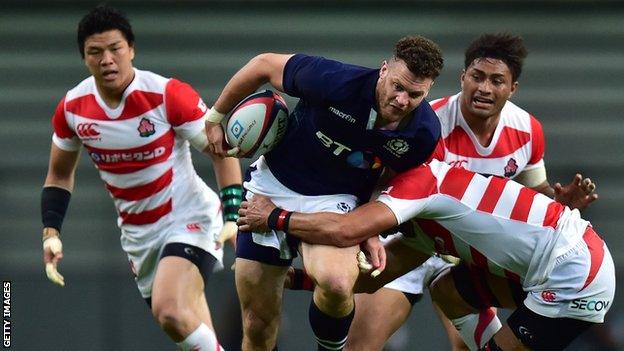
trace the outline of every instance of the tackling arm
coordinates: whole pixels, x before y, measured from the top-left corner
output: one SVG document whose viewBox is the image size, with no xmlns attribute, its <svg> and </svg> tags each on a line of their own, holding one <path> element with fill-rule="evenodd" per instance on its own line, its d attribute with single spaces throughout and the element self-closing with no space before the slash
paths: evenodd
<svg viewBox="0 0 624 351">
<path fill-rule="evenodd" d="M 376 201 L 365 204 L 346 214 L 340 214 L 327 212 L 311 213 L 293 213 L 290 217 L 288 224 L 288 233 L 296 236 L 309 243 L 329 245 L 340 247 L 350 247 L 358 244 L 373 236 L 377 235 L 381 232 L 398 224 L 396 218 L 390 209 L 382 203 Z M 240 217 L 238 223 L 241 230 L 246 231 L 267 231 L 269 215 L 276 207 L 268 198 L 255 194 L 250 202 L 243 202 L 239 211 Z"/>
</svg>

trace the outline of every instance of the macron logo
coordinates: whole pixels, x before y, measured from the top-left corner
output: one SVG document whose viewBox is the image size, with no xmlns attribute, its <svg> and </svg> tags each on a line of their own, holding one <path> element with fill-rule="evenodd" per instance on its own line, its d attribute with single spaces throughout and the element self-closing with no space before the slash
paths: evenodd
<svg viewBox="0 0 624 351">
<path fill-rule="evenodd" d="M 329 111 L 343 119 L 350 123 L 355 123 L 356 120 L 352 116 L 341 111 L 331 106 L 328 107 Z"/>
</svg>

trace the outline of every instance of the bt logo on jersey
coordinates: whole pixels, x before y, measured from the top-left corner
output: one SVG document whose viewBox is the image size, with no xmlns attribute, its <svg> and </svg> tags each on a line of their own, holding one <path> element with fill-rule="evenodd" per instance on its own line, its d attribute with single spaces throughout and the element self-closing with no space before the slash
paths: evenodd
<svg viewBox="0 0 624 351">
<path fill-rule="evenodd" d="M 327 136 L 320 131 L 316 131 L 316 135 L 324 146 L 327 148 L 331 148 L 335 147 L 333 154 L 337 156 L 341 154 L 344 151 L 351 151 L 352 149 L 347 146 L 340 143 L 331 139 L 331 138 Z"/>
</svg>

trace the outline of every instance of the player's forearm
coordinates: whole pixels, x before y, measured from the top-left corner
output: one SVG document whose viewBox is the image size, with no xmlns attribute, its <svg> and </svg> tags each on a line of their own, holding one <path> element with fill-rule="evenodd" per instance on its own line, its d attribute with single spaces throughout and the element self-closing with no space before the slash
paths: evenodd
<svg viewBox="0 0 624 351">
<path fill-rule="evenodd" d="M 537 186 L 532 188 L 532 189 L 549 197 L 554 199 L 555 195 L 555 191 L 554 190 L 546 180 L 545 182 Z"/>
<path fill-rule="evenodd" d="M 300 238 L 306 242 L 317 244 L 331 245 L 339 247 L 350 247 L 356 245 L 365 240 L 370 236 L 365 231 L 359 230 L 350 224 L 345 215 L 326 212 L 309 214 L 295 213 L 291 216 L 289 224 L 288 232 Z"/>
<path fill-rule="evenodd" d="M 232 185 L 237 184 L 242 184 L 242 179 L 240 162 L 237 158 L 231 157 L 220 158 L 209 154 L 212 160 L 214 170 L 216 179 L 219 189 Z"/>
<path fill-rule="evenodd" d="M 44 187 L 56 187 L 64 189 L 72 193 L 74 187 L 75 171 L 76 170 L 79 153 L 77 150 L 76 152 L 64 151 L 53 144 L 51 148 L 50 158 L 48 170 L 44 184 Z"/>
</svg>

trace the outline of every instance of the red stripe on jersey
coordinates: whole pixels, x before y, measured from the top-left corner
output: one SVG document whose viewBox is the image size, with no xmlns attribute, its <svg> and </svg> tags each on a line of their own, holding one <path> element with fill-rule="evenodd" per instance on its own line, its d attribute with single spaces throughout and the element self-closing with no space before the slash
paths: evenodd
<svg viewBox="0 0 624 351">
<path fill-rule="evenodd" d="M 167 84 L 165 90 L 165 99 L 167 119 L 173 126 L 179 126 L 187 122 L 194 121 L 204 116 L 207 111 L 207 106 L 204 104 L 199 95 L 191 86 L 176 79 L 171 79 Z"/>
<path fill-rule="evenodd" d="M 506 184 L 507 184 L 508 180 L 500 177 L 492 176 L 491 175 L 489 183 L 476 210 L 488 213 L 492 213 L 498 201 L 502 194 Z"/>
<path fill-rule="evenodd" d="M 481 268 L 489 272 L 489 268 L 488 261 L 487 257 L 479 252 L 474 247 L 470 246 L 470 253 L 473 261 L 476 266 Z"/>
<path fill-rule="evenodd" d="M 591 259 L 590 268 L 585 282 L 583 286 L 580 290 L 582 290 L 590 284 L 595 278 L 602 264 L 604 257 L 605 252 L 604 249 L 604 243 L 603 241 L 592 228 L 588 226 L 583 236 L 583 240 L 587 244 Z"/>
<path fill-rule="evenodd" d="M 436 159 L 440 161 L 444 162 L 446 152 L 445 151 L 446 149 L 443 138 L 439 138 L 438 142 L 436 145 L 436 147 L 430 157 L 426 162 L 427 163 L 431 161 L 432 159 Z"/>
<path fill-rule="evenodd" d="M 422 165 L 399 174 L 392 179 L 388 191 L 383 191 L 394 198 L 412 200 L 425 198 L 437 192 L 437 181 L 430 168 L 428 165 Z"/>
<path fill-rule="evenodd" d="M 439 109 L 441 107 L 447 104 L 450 98 L 450 96 L 449 96 L 442 98 L 431 105 L 431 108 L 435 111 Z"/>
<path fill-rule="evenodd" d="M 133 213 L 121 212 L 120 216 L 122 219 L 123 224 L 140 225 L 150 224 L 155 222 L 172 211 L 172 201 L 170 198 L 167 202 L 153 209 L 144 211 L 139 213 Z"/>
<path fill-rule="evenodd" d="M 526 222 L 535 196 L 536 196 L 537 192 L 527 187 L 523 187 L 520 191 L 510 215 L 510 219 L 519 221 Z"/>
<path fill-rule="evenodd" d="M 52 118 L 52 125 L 55 133 L 58 137 L 63 138 L 71 138 L 76 135 L 74 131 L 68 126 L 65 114 L 65 97 L 59 103 L 56 108 L 54 114 Z"/>
<path fill-rule="evenodd" d="M 124 200 L 131 201 L 141 200 L 159 192 L 171 183 L 173 175 L 173 170 L 171 168 L 161 176 L 150 183 L 130 188 L 121 188 L 115 187 L 107 183 L 105 185 L 113 197 Z"/>
<path fill-rule="evenodd" d="M 532 145 L 531 156 L 528 161 L 529 165 L 535 164 L 541 160 L 544 156 L 545 150 L 545 140 L 542 125 L 534 116 L 530 115 L 531 123 L 531 139 Z"/>
<path fill-rule="evenodd" d="M 452 234 L 448 230 L 438 223 L 433 220 L 425 219 L 414 219 L 414 220 L 424 233 L 428 236 L 433 240 L 435 244 L 435 248 L 438 253 L 445 254 L 449 254 L 456 257 L 460 257 L 455 247 L 453 238 Z"/>
<path fill-rule="evenodd" d="M 144 114 L 163 104 L 163 95 L 159 93 L 150 92 L 135 90 L 126 97 L 124 109 L 121 114 L 116 120 L 121 120 L 133 118 Z"/>
<path fill-rule="evenodd" d="M 548 205 L 542 226 L 546 227 L 548 226 L 554 229 L 557 227 L 557 223 L 559 219 L 565 208 L 563 205 L 555 201 L 553 201 Z"/>
<path fill-rule="evenodd" d="M 67 112 L 70 112 L 79 116 L 86 118 L 98 120 L 107 120 L 109 119 L 104 110 L 100 106 L 96 100 L 95 95 L 89 94 L 77 98 L 67 102 L 65 108 Z"/>
<path fill-rule="evenodd" d="M 158 163 L 163 162 L 168 159 L 172 152 L 175 134 L 171 128 L 167 133 L 150 143 L 139 147 L 128 149 L 100 149 L 85 145 L 90 156 L 98 169 L 117 174 L 123 174 L 132 173 Z"/>
<path fill-rule="evenodd" d="M 506 269 L 504 271 L 506 278 L 512 281 L 520 284 L 521 283 L 521 279 L 519 275 L 513 272 Z"/>
<path fill-rule="evenodd" d="M 505 126 L 502 130 L 499 136 L 497 143 L 492 151 L 489 155 L 485 156 L 478 153 L 472 140 L 462 127 L 456 126 L 450 134 L 445 139 L 446 146 L 449 151 L 459 156 L 475 158 L 496 158 L 508 156 L 529 142 L 531 137 L 529 133 Z"/>
<path fill-rule="evenodd" d="M 482 336 L 485 330 L 492 320 L 496 317 L 496 311 L 492 308 L 488 308 L 479 312 L 479 319 L 474 334 L 474 339 L 477 345 L 481 345 Z"/>
<path fill-rule="evenodd" d="M 460 200 L 463 196 L 468 186 L 475 175 L 475 173 L 469 171 L 462 168 L 450 168 L 443 180 L 440 186 L 440 193 L 448 195 Z"/>
<path fill-rule="evenodd" d="M 529 133 L 505 126 L 501 132 L 497 143 L 494 149 L 489 157 L 502 157 L 507 156 L 519 149 L 526 144 L 531 140 L 531 136 Z"/>
</svg>

